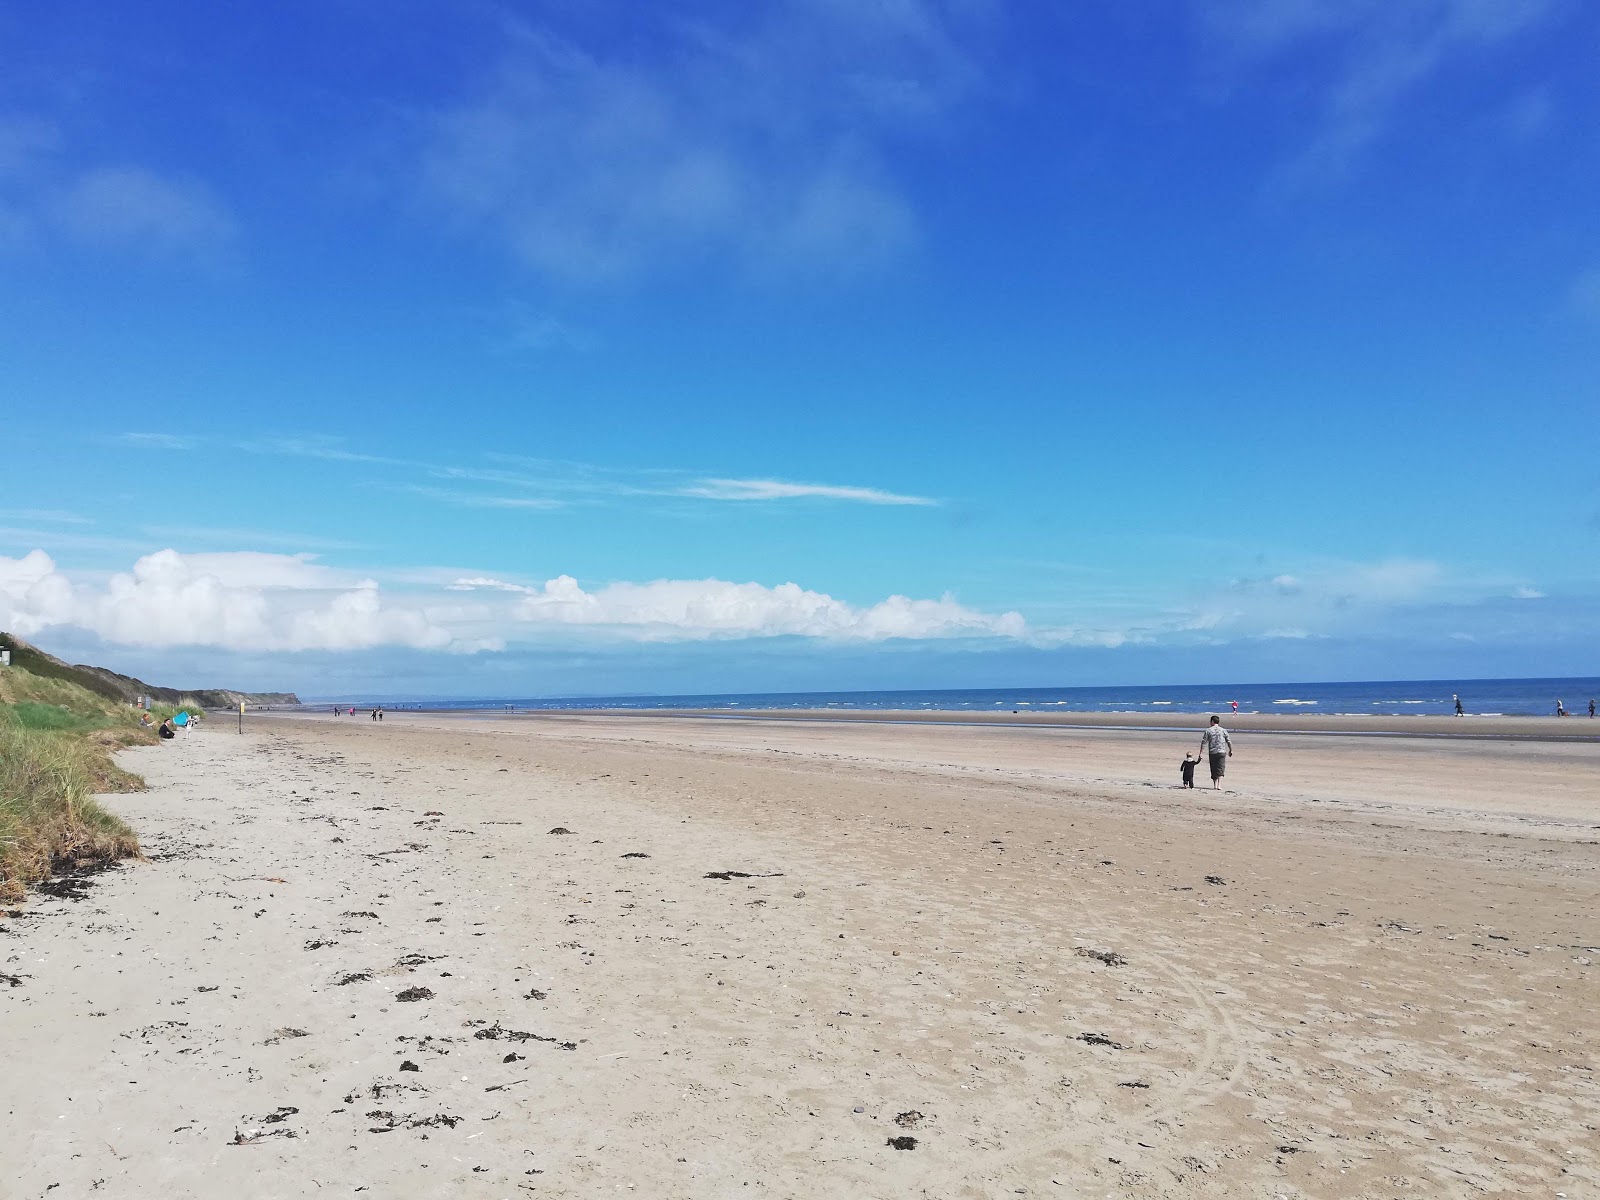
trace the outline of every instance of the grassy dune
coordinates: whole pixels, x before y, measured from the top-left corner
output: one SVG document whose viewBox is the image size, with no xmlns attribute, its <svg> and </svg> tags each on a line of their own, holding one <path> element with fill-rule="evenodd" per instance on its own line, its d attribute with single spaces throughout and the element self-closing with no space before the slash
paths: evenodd
<svg viewBox="0 0 1600 1200">
<path fill-rule="evenodd" d="M 156 741 L 153 730 L 140 727 L 135 710 L 65 679 L 42 676 L 16 666 L 0 670 L 0 901 L 13 902 L 22 898 L 26 884 L 47 878 L 56 871 L 140 855 L 139 844 L 134 832 L 92 799 L 95 793 L 141 790 L 142 779 L 116 766 L 109 757 L 117 748 Z M 177 710 L 171 706 L 154 711 L 157 720 Z"/>
</svg>

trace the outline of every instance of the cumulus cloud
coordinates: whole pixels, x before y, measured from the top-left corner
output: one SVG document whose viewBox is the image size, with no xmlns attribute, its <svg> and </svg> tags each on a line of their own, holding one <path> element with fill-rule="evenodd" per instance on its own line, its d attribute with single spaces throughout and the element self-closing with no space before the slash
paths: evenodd
<svg viewBox="0 0 1600 1200">
<path fill-rule="evenodd" d="M 26 636 L 51 627 L 70 626 L 90 631 L 112 643 L 134 646 L 208 646 L 237 650 L 351 650 L 390 644 L 422 649 L 476 649 L 481 643 L 461 640 L 417 610 L 385 604 L 375 581 L 348 577 L 310 561 L 309 557 L 253 553 L 181 554 L 169 548 L 138 559 L 129 571 L 116 573 L 100 584 L 73 584 L 41 549 L 16 560 L 0 556 L 0 626 Z"/>
<path fill-rule="evenodd" d="M 797 498 L 816 498 L 851 501 L 883 505 L 935 505 L 936 501 L 923 497 L 899 494 L 869 487 L 803 484 L 763 479 L 727 479 L 714 478 L 702 480 L 682 489 L 679 494 L 700 498 L 735 501 L 758 501 Z"/>
<path fill-rule="evenodd" d="M 608 630 L 637 640 L 652 641 L 793 636 L 853 641 L 963 637 L 1024 637 L 1028 630 L 1018 613 L 987 614 L 962 606 L 949 596 L 930 601 L 896 595 L 864 608 L 789 582 L 773 587 L 713 579 L 613 583 L 589 592 L 570 576 L 562 575 L 535 588 L 488 578 L 463 579 L 452 585 L 459 590 L 486 589 L 519 593 L 512 615 L 520 621 L 543 627 L 586 627 Z"/>
</svg>

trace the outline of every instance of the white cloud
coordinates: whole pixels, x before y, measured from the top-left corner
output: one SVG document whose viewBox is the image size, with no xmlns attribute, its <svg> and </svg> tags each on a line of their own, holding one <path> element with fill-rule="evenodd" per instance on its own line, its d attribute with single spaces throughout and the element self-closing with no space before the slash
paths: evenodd
<svg viewBox="0 0 1600 1200">
<path fill-rule="evenodd" d="M 191 179 L 168 178 L 136 165 L 92 168 L 74 180 L 56 202 L 55 218 L 63 229 L 81 242 L 159 256 L 192 255 L 208 257 L 227 246 L 236 232 L 233 220 L 203 184 Z"/>
<path fill-rule="evenodd" d="M 565 501 L 547 497 L 515 496 L 472 492 L 421 485 L 395 485 L 392 489 L 425 498 L 463 507 L 497 509 L 551 510 L 565 507 Z"/>
<path fill-rule="evenodd" d="M 525 586 L 499 580 L 491 577 L 474 576 L 457 578 L 446 586 L 447 590 L 458 591 L 490 590 L 521 594 L 531 591 Z"/>
<path fill-rule="evenodd" d="M 759 501 L 794 498 L 819 498 L 852 501 L 882 505 L 908 505 L 929 506 L 938 503 L 930 498 L 898 494 L 868 487 L 802 484 L 762 479 L 730 479 L 712 478 L 701 480 L 680 490 L 677 494 L 708 499 L 736 501 Z"/>
<path fill-rule="evenodd" d="M 472 94 L 428 121 L 421 161 L 422 185 L 431 202 L 462 228 L 490 234 L 534 270 L 569 280 L 603 282 L 676 262 L 729 259 L 757 273 L 850 274 L 895 255 L 915 238 L 915 217 L 887 167 L 886 143 L 925 127 L 972 89 L 971 56 L 983 6 L 925 0 L 863 5 L 824 0 L 778 0 L 740 13 L 739 20 L 620 6 L 650 54 L 595 49 L 573 23 L 511 23 L 502 59 L 482 76 Z"/>
<path fill-rule="evenodd" d="M 576 502 L 550 493 L 592 501 L 605 498 L 676 497 L 717 501 L 763 501 L 812 498 L 895 506 L 937 506 L 935 499 L 862 486 L 797 483 L 763 478 L 692 478 L 688 470 L 669 468 L 607 468 L 590 464 L 489 454 L 491 460 L 512 464 L 519 469 L 444 464 L 364 452 L 327 437 L 283 437 L 237 441 L 195 438 L 156 432 L 131 432 L 120 435 L 119 441 L 142 449 L 189 450 L 202 447 L 400 470 L 411 478 L 424 477 L 461 484 L 497 486 L 502 491 L 487 492 L 406 482 L 371 482 L 377 487 L 459 506 L 488 509 L 558 509 Z M 507 494 L 505 489 L 526 489 L 526 495 Z"/>
<path fill-rule="evenodd" d="M 1512 598 L 1522 600 L 1536 600 L 1545 598 L 1545 593 L 1536 589 L 1525 586 L 1519 586 L 1512 593 Z"/>
<path fill-rule="evenodd" d="M 948 596 L 937 600 L 915 600 L 898 594 L 868 607 L 858 607 L 789 582 L 775 587 L 710 579 L 612 583 L 590 593 L 569 576 L 563 575 L 532 588 L 487 578 L 459 580 L 452 586 L 459 590 L 489 589 L 520 594 L 512 612 L 516 619 L 540 627 L 578 626 L 609 630 L 636 640 L 655 641 L 761 637 L 790 635 L 838 640 L 877 641 L 894 638 L 996 637 L 1021 638 L 1028 633 L 1019 613 L 987 614 L 964 607 Z"/>
<path fill-rule="evenodd" d="M 0 556 L 0 625 L 25 636 L 56 625 L 86 629 L 113 643 L 135 646 L 208 646 L 239 650 L 347 650 L 386 645 L 434 649 L 474 649 L 414 609 L 384 605 L 375 581 L 352 578 L 309 561 L 309 557 L 254 553 L 184 554 L 168 549 L 141 557 L 129 571 L 114 574 L 101 585 L 73 584 L 44 552 L 37 549 L 19 560 Z"/>
<path fill-rule="evenodd" d="M 137 448 L 180 451 L 195 449 L 200 443 L 194 438 L 159 432 L 128 432 L 121 435 L 121 440 Z"/>
<path fill-rule="evenodd" d="M 0 518 L 15 520 L 44 522 L 54 524 L 79 525 L 89 525 L 94 523 L 87 517 L 61 510 L 27 509 L 0 509 Z"/>
<path fill-rule="evenodd" d="M 1396 558 L 1371 563 L 1325 562 L 1294 573 L 1233 580 L 1219 592 L 1198 595 L 1189 606 L 1150 626 L 1154 637 L 1200 633 L 1213 638 L 1247 637 L 1275 639 L 1320 637 L 1332 630 L 1348 630 L 1388 619 L 1397 608 L 1487 594 L 1483 583 L 1453 578 L 1440 564 L 1429 560 Z"/>
<path fill-rule="evenodd" d="M 1289 182 L 1344 175 L 1364 151 L 1386 134 L 1402 110 L 1404 99 L 1458 58 L 1483 54 L 1513 39 L 1561 9 L 1556 0 L 1292 0 L 1209 0 L 1198 7 L 1203 22 L 1236 61 L 1268 60 L 1309 46 L 1328 52 L 1337 66 L 1321 93 L 1317 128 L 1311 141 L 1285 174 Z"/>
<path fill-rule="evenodd" d="M 1600 323 L 1600 266 L 1586 271 L 1575 279 L 1569 288 L 1569 300 L 1574 310 L 1584 317 Z"/>
</svg>

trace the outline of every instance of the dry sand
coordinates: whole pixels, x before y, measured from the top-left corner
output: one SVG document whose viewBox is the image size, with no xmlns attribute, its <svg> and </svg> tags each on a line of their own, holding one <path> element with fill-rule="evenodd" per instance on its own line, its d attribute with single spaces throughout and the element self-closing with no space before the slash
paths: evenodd
<svg viewBox="0 0 1600 1200">
<path fill-rule="evenodd" d="M 81 900 L 41 897 L 0 925 L 1 1196 L 778 1196 L 1363 1197 L 1599 1195 L 1600 744 L 1240 736 L 1224 794 L 1170 788 L 1194 734 L 576 716 L 526 719 L 264 719 L 243 737 L 217 728 L 123 756 L 153 789 L 108 801 L 139 828 L 153 860 L 97 875 Z"/>
</svg>

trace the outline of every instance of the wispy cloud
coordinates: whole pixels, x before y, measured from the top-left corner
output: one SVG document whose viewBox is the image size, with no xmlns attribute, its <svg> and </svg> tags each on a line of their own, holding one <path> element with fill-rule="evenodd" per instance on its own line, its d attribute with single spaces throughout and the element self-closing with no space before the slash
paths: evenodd
<svg viewBox="0 0 1600 1200">
<path fill-rule="evenodd" d="M 587 34 L 606 21 L 509 20 L 498 60 L 487 65 L 470 93 L 426 122 L 419 174 L 428 202 L 457 227 L 499 240 L 533 270 L 568 281 L 603 282 L 685 262 L 730 261 L 758 273 L 852 275 L 896 254 L 916 238 L 916 215 L 888 165 L 887 143 L 915 133 L 971 93 L 978 73 L 973 60 L 989 6 L 920 0 L 868 5 L 781 0 L 741 11 L 736 21 L 703 5 L 695 14 L 600 2 L 640 29 L 635 45 L 656 47 L 648 54 L 600 46 Z"/>
<path fill-rule="evenodd" d="M 228 248 L 237 233 L 234 220 L 207 187 L 196 179 L 165 176 L 139 166 L 94 167 L 74 179 L 55 203 L 55 219 L 76 240 L 95 247 L 110 247 L 154 257 L 188 256 L 209 259 Z"/>
<path fill-rule="evenodd" d="M 0 244 L 54 241 L 75 244 L 92 250 L 145 258 L 211 263 L 230 248 L 237 236 L 237 223 L 225 204 L 204 181 L 138 164 L 75 161 L 72 147 L 56 122 L 28 114 L 0 115 Z"/>
<path fill-rule="evenodd" d="M 766 479 L 732 479 L 712 478 L 681 488 L 674 494 L 723 501 L 766 501 L 787 499 L 814 498 L 856 502 L 880 505 L 902 505 L 929 506 L 937 504 L 935 500 L 923 497 L 899 494 L 869 487 L 803 484 Z"/>
<path fill-rule="evenodd" d="M 266 546 L 295 551 L 337 551 L 363 549 L 362 543 L 289 532 L 220 527 L 177 525 L 147 525 L 140 527 L 140 532 L 152 538 L 173 542 L 208 544 L 225 544 L 231 549 Z"/>
<path fill-rule="evenodd" d="M 1370 147 L 1388 132 L 1403 112 L 1406 99 L 1459 59 L 1499 48 L 1559 13 L 1563 6 L 1552 0 L 1355 0 L 1232 0 L 1197 5 L 1203 24 L 1233 63 L 1245 66 L 1312 49 L 1331 65 L 1318 94 L 1316 124 L 1309 141 L 1281 172 L 1280 183 L 1291 185 L 1346 176 Z"/>
<path fill-rule="evenodd" d="M 420 466 L 406 460 L 352 450 L 339 441 L 328 438 L 301 438 L 281 437 L 275 438 L 246 440 L 234 443 L 236 447 L 251 453 L 315 459 L 345 463 L 360 463 L 399 466 Z"/>
<path fill-rule="evenodd" d="M 1512 593 L 1512 598 L 1520 600 L 1537 600 L 1546 598 L 1546 594 L 1534 588 L 1525 586 L 1519 586 Z"/>
<path fill-rule="evenodd" d="M 550 313 L 531 309 L 527 305 L 515 302 L 508 305 L 502 314 L 500 322 L 503 331 L 496 339 L 497 348 L 509 351 L 529 351 L 539 353 L 556 351 L 589 352 L 599 346 L 599 338 L 590 330 L 579 327 Z"/>
<path fill-rule="evenodd" d="M 34 509 L 0 509 L 0 519 L 23 521 L 35 521 L 55 524 L 76 525 L 86 525 L 93 524 L 92 519 L 73 513 L 60 510 Z"/>
<path fill-rule="evenodd" d="M 120 435 L 120 441 L 137 448 L 177 451 L 185 451 L 197 448 L 201 442 L 197 438 L 161 432 L 127 432 Z"/>
<path fill-rule="evenodd" d="M 566 507 L 566 501 L 547 497 L 513 496 L 480 493 L 419 485 L 383 485 L 392 490 L 454 505 L 472 508 L 520 510 L 551 510 Z"/>
<path fill-rule="evenodd" d="M 938 500 L 865 486 L 801 483 L 765 478 L 700 477 L 678 468 L 608 468 L 589 464 L 497 454 L 484 456 L 494 465 L 462 465 L 431 462 L 361 451 L 332 438 L 292 437 L 212 442 L 162 433 L 126 433 L 120 439 L 129 446 L 163 450 L 191 450 L 207 444 L 250 453 L 397 469 L 412 477 L 405 481 L 371 480 L 375 486 L 449 504 L 488 509 L 555 509 L 570 506 L 580 497 L 592 502 L 607 498 L 653 497 L 717 501 L 771 501 L 815 499 L 889 506 L 935 506 Z M 447 482 L 525 491 L 520 495 L 417 483 L 418 476 Z"/>
<path fill-rule="evenodd" d="M 1583 317 L 1600 325 L 1600 266 L 1581 273 L 1570 285 L 1568 299 L 1573 309 Z"/>
</svg>

